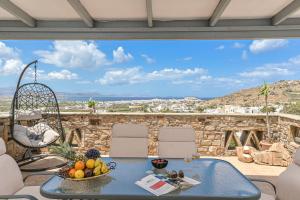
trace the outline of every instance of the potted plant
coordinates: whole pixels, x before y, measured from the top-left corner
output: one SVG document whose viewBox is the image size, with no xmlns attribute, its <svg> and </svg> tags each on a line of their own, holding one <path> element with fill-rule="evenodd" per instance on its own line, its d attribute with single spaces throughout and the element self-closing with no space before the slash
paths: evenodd
<svg viewBox="0 0 300 200">
<path fill-rule="evenodd" d="M 269 115 L 270 109 L 269 111 L 268 99 L 270 92 L 270 88 L 268 84 L 266 83 L 264 83 L 260 89 L 259 94 L 259 96 L 263 96 L 264 98 L 265 103 L 264 110 L 266 114 L 266 119 L 267 135 L 260 143 L 262 150 L 266 150 L 270 148 L 272 144 L 272 140 L 270 126 Z"/>
<path fill-rule="evenodd" d="M 93 113 L 97 112 L 96 111 L 96 103 L 93 99 L 92 101 L 92 98 L 90 98 L 87 104 L 88 104 L 88 107 L 91 108 Z"/>
</svg>

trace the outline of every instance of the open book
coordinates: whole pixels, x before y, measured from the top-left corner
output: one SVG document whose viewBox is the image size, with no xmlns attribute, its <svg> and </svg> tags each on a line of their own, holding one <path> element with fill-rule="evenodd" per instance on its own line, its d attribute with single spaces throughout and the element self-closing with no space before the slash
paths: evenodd
<svg viewBox="0 0 300 200">
<path fill-rule="evenodd" d="M 139 181 L 136 182 L 137 185 L 143 188 L 153 194 L 157 196 L 163 195 L 173 191 L 180 187 L 181 183 L 183 185 L 187 185 L 191 186 L 196 185 L 201 183 L 193 179 L 186 177 L 185 177 L 179 180 L 180 184 L 179 185 L 177 180 L 177 182 L 175 182 L 164 176 L 160 175 L 151 174 L 143 178 Z"/>
</svg>

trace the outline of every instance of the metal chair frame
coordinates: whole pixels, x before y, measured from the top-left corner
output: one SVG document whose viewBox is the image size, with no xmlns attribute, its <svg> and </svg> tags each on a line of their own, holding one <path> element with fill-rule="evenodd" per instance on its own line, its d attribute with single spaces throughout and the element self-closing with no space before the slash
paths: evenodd
<svg viewBox="0 0 300 200">
<path fill-rule="evenodd" d="M 65 135 L 64 130 L 62 126 L 61 117 L 58 102 L 56 96 L 53 90 L 48 86 L 42 83 L 37 82 L 37 59 L 27 65 L 23 70 L 19 78 L 12 102 L 11 109 L 11 119 L 10 134 L 12 138 L 15 142 L 23 147 L 27 148 L 21 160 L 17 160 L 20 167 L 24 166 L 44 158 L 51 154 L 43 154 L 35 156 L 32 155 L 32 151 L 40 149 L 46 147 L 55 143 L 59 138 L 61 143 L 65 141 Z M 43 122 L 49 126 L 58 133 L 59 133 L 59 137 L 52 141 L 48 143 L 42 145 L 36 146 L 29 146 L 17 140 L 14 136 L 14 124 L 20 124 L 20 121 L 16 119 L 16 110 L 21 109 L 25 111 L 28 110 L 37 109 L 39 108 L 43 108 L 42 118 L 40 119 L 29 121 L 35 124 Z M 21 83 L 24 78 L 25 72 L 32 68 L 29 67 L 34 67 L 34 82 L 25 83 L 23 84 Z M 28 171 L 32 172 L 37 171 L 42 171 L 59 167 L 65 165 L 65 163 L 51 167 L 47 167 L 35 169 L 20 169 L 23 171 Z"/>
</svg>

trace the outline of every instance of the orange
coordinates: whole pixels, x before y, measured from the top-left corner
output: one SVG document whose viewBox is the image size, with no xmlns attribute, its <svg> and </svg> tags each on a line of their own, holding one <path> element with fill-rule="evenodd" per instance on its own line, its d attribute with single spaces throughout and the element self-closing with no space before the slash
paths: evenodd
<svg viewBox="0 0 300 200">
<path fill-rule="evenodd" d="M 75 176 L 75 172 L 77 171 L 73 168 L 69 170 L 69 173 L 68 173 L 71 178 L 74 178 Z"/>
<path fill-rule="evenodd" d="M 85 163 L 82 161 L 77 161 L 75 164 L 75 169 L 78 170 L 83 170 L 85 167 Z"/>
<path fill-rule="evenodd" d="M 84 171 L 82 170 L 76 170 L 75 174 L 75 178 L 78 179 L 84 178 Z"/>
</svg>

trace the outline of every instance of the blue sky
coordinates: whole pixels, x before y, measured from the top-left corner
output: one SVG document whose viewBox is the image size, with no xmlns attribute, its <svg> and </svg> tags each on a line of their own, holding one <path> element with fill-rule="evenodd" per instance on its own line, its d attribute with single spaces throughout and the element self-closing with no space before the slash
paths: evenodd
<svg viewBox="0 0 300 200">
<path fill-rule="evenodd" d="M 14 87 L 22 67 L 33 60 L 38 59 L 39 81 L 48 84 L 57 92 L 97 92 L 104 95 L 125 96 L 186 96 L 209 97 L 222 96 L 241 89 L 256 86 L 265 82 L 274 82 L 280 80 L 292 80 L 299 79 L 300 71 L 300 39 L 273 39 L 265 40 L 158 40 L 114 41 L 0 41 L 0 88 Z M 31 78 L 28 74 L 27 82 Z"/>
</svg>

